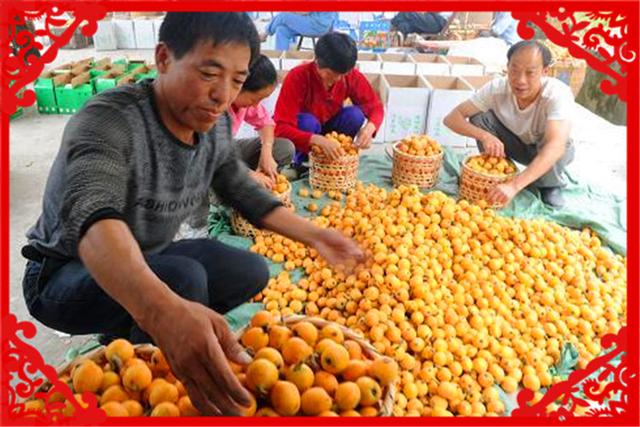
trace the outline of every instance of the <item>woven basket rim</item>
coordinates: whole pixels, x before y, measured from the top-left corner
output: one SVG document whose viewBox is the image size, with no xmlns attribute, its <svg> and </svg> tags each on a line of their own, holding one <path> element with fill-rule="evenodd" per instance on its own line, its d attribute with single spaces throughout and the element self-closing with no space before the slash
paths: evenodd
<svg viewBox="0 0 640 427">
<path fill-rule="evenodd" d="M 501 176 L 493 175 L 482 172 L 477 171 L 468 166 L 467 164 L 470 159 L 475 157 L 479 157 L 479 155 L 475 154 L 474 155 L 470 155 L 465 158 L 462 163 L 462 167 L 467 171 L 487 178 L 496 179 L 500 179 L 511 178 L 517 175 L 519 171 L 516 165 L 511 159 L 507 158 L 507 159 L 515 169 L 515 172 Z"/>
<path fill-rule="evenodd" d="M 349 163 L 357 159 L 361 156 L 359 154 L 353 155 L 349 155 L 341 156 L 338 160 L 328 161 L 320 161 L 323 160 L 328 160 L 327 158 L 322 156 L 318 157 L 315 153 L 311 152 L 309 154 L 309 159 L 313 164 L 313 162 L 321 164 L 328 164 L 326 165 L 336 164 Z"/>
<path fill-rule="evenodd" d="M 397 141 L 397 142 L 393 144 L 393 149 L 394 155 L 395 157 L 395 153 L 398 153 L 404 156 L 405 156 L 416 159 L 436 159 L 444 156 L 444 151 L 440 145 L 440 153 L 428 156 L 422 156 L 412 155 L 404 152 L 398 149 L 397 146 L 403 141 Z"/>
</svg>

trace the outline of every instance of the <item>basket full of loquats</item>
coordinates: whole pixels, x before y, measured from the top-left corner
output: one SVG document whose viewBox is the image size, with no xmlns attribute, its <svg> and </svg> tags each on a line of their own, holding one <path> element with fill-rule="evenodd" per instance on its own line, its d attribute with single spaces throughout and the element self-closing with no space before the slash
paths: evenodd
<svg viewBox="0 0 640 427">
<path fill-rule="evenodd" d="M 334 131 L 325 135 L 329 139 L 336 141 L 341 144 L 342 156 L 336 160 L 330 160 L 323 155 L 320 148 L 314 147 L 309 155 L 310 163 L 309 177 L 310 185 L 315 189 L 323 191 L 339 191 L 343 192 L 355 187 L 358 178 L 359 158 L 358 149 L 353 143 L 353 138 Z"/>
<path fill-rule="evenodd" d="M 437 182 L 438 176 L 444 155 L 443 151 L 439 144 L 432 138 L 426 135 L 415 135 L 404 138 L 393 146 L 393 160 L 392 179 L 394 186 L 405 185 L 414 185 L 424 189 L 432 188 Z"/>
<path fill-rule="evenodd" d="M 236 234 L 246 237 L 255 238 L 257 234 L 264 233 L 255 227 L 238 212 L 234 210 L 231 215 L 231 224 L 233 229 Z M 276 198 L 278 198 L 284 205 L 290 209 L 294 209 L 294 205 L 291 201 L 291 185 L 284 175 L 278 174 L 272 192 Z"/>
<path fill-rule="evenodd" d="M 123 339 L 116 339 L 109 344 L 80 357 L 58 369 L 59 380 L 69 386 L 78 405 L 86 407 L 87 403 L 83 399 L 83 394 L 87 392 L 95 396 L 98 407 L 106 412 L 107 416 L 114 417 L 143 416 L 196 416 L 200 415 L 197 409 L 193 406 L 184 386 L 173 374 L 160 349 L 151 345 L 134 345 Z M 25 411 L 45 411 L 45 400 L 49 411 L 59 410 L 62 416 L 69 417 L 75 413 L 75 406 L 61 391 L 57 390 L 49 383 L 45 383 L 36 392 L 33 398 L 25 401 Z"/>
<path fill-rule="evenodd" d="M 517 173 L 517 168 L 513 162 L 509 159 L 482 154 L 480 155 L 470 156 L 463 160 L 460 187 L 460 198 L 473 202 L 487 201 L 486 198 L 489 191 L 497 185 L 510 181 Z M 495 208 L 500 208 L 504 206 L 497 203 L 489 206 Z"/>
<path fill-rule="evenodd" d="M 239 339 L 254 359 L 246 367 L 231 363 L 234 371 L 244 386 L 253 393 L 255 404 L 248 415 L 270 416 L 390 416 L 392 412 L 399 366 L 393 359 L 382 356 L 359 334 L 345 327 L 323 319 L 294 315 L 280 317 L 265 310 L 257 313 L 246 327 L 238 333 Z"/>
</svg>

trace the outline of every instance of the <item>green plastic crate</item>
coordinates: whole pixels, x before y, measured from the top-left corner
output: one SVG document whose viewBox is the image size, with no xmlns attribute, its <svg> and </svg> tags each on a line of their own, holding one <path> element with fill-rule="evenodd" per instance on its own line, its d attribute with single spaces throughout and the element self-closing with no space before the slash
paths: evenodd
<svg viewBox="0 0 640 427">
<path fill-rule="evenodd" d="M 83 105 L 92 97 L 94 93 L 92 84 L 90 82 L 78 86 L 74 88 L 69 84 L 62 86 L 55 87 L 56 96 L 58 103 L 58 109 L 61 114 L 73 114 L 82 108 Z"/>
<path fill-rule="evenodd" d="M 58 106 L 55 89 L 53 83 L 53 79 L 49 78 L 38 78 L 34 84 L 34 88 L 36 95 L 38 112 L 42 114 L 58 114 L 59 111 Z"/>
<path fill-rule="evenodd" d="M 93 93 L 98 93 L 97 87 L 96 87 L 98 79 L 103 75 L 107 73 L 107 71 L 103 70 L 91 70 L 89 71 L 90 75 L 90 83 L 92 87 Z"/>
<path fill-rule="evenodd" d="M 154 69 L 146 73 L 137 74 L 135 77 L 136 81 L 139 81 L 145 79 L 155 79 L 157 76 L 157 69 Z"/>
<path fill-rule="evenodd" d="M 117 77 L 104 79 L 106 78 L 96 77 L 94 85 L 95 89 L 95 93 L 99 93 L 106 90 L 116 87 L 117 83 L 122 76 Z"/>
</svg>

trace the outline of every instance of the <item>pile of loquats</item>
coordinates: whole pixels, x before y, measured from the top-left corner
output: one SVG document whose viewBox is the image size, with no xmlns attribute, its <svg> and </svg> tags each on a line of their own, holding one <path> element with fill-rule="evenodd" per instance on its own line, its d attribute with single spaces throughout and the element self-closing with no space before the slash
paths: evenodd
<svg viewBox="0 0 640 427">
<path fill-rule="evenodd" d="M 466 160 L 466 165 L 473 170 L 480 173 L 497 176 L 506 176 L 514 174 L 517 170 L 516 166 L 509 159 L 482 154 L 482 155 L 473 156 Z"/>
<path fill-rule="evenodd" d="M 434 156 L 442 153 L 442 149 L 435 139 L 432 138 L 427 135 L 414 135 L 403 138 L 396 146 L 397 150 L 403 153 L 415 156 Z"/>
<path fill-rule="evenodd" d="M 559 360 L 564 344 L 571 343 L 579 352 L 578 368 L 582 368 L 601 352 L 600 340 L 604 334 L 618 332 L 626 316 L 626 258 L 612 253 L 590 229 L 573 230 L 548 221 L 502 217 L 482 203 L 457 202 L 440 191 L 423 194 L 415 187 L 401 186 L 391 191 L 359 183 L 343 202 L 335 201 L 324 207 L 313 222 L 322 227 L 332 227 L 355 239 L 368 255 L 365 264 L 330 268 L 315 250 L 278 235 L 256 238 L 252 250 L 284 265 L 284 269 L 257 297 L 273 315 L 301 314 L 323 318 L 350 328 L 372 343 L 379 353 L 393 358 L 401 369 L 393 413 L 399 416 L 501 415 L 505 410 L 495 385 L 509 393 L 523 387 L 534 391 L 533 405 L 543 397 L 540 391 L 561 379 L 550 374 L 550 368 Z M 307 276 L 294 282 L 288 272 L 301 266 Z"/>
<path fill-rule="evenodd" d="M 376 351 L 366 351 L 357 340 L 349 338 L 338 325 L 323 321 L 316 326 L 314 319 L 300 318 L 292 322 L 282 322 L 269 311 L 260 311 L 253 317 L 250 324 L 241 335 L 241 342 L 253 357 L 252 362 L 245 366 L 231 363 L 233 369 L 242 384 L 253 393 L 254 401 L 246 415 L 267 416 L 376 416 L 390 412 L 391 400 L 384 406 L 383 399 L 395 385 L 398 377 L 398 364 L 389 357 L 371 357 Z"/>
<path fill-rule="evenodd" d="M 340 143 L 340 149 L 342 156 L 354 156 L 358 155 L 358 151 L 357 147 L 353 144 L 353 138 L 347 135 L 333 131 L 326 134 L 325 137 L 336 142 Z M 317 156 L 323 156 L 323 152 L 321 148 L 317 146 L 312 146 L 312 152 Z"/>
<path fill-rule="evenodd" d="M 95 395 L 99 407 L 106 412 L 107 416 L 117 417 L 138 416 L 198 416 L 199 412 L 192 404 L 182 383 L 173 375 L 167 362 L 160 349 L 150 346 L 145 346 L 137 349 L 125 339 L 115 339 L 94 358 L 85 358 L 72 366 L 67 372 L 63 372 L 59 379 L 70 387 L 78 404 L 82 407 L 87 407 L 87 403 L 83 400 L 82 395 L 87 392 Z M 47 394 L 49 407 L 59 404 L 63 416 L 73 416 L 77 408 L 61 392 L 55 391 Z M 44 399 L 39 398 L 26 401 L 25 408 L 26 412 L 43 411 L 45 407 Z"/>
<path fill-rule="evenodd" d="M 291 186 L 288 180 L 284 175 L 280 174 L 279 173 L 276 177 L 276 181 L 272 191 L 274 193 L 277 195 L 282 195 L 290 191 Z"/>
</svg>

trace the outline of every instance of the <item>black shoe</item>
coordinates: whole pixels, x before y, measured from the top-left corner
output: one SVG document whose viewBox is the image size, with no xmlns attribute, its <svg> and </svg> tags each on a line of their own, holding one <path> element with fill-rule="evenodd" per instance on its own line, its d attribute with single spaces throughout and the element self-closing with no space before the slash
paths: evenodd
<svg viewBox="0 0 640 427">
<path fill-rule="evenodd" d="M 551 187 L 549 188 L 540 188 L 541 197 L 544 203 L 554 208 L 561 208 L 565 205 L 565 201 L 562 193 L 562 189 L 558 187 Z"/>
</svg>

